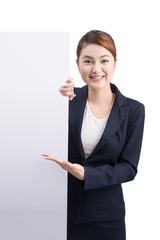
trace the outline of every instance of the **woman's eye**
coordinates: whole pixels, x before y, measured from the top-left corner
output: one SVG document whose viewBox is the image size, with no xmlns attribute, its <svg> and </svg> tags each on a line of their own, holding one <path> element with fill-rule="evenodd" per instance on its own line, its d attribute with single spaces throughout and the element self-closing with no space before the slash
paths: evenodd
<svg viewBox="0 0 160 240">
<path fill-rule="evenodd" d="M 83 63 L 91 63 L 91 61 L 89 60 L 87 60 Z"/>
<path fill-rule="evenodd" d="M 101 63 L 106 63 L 110 61 L 105 59 L 101 61 L 103 62 Z M 87 60 L 83 63 L 88 63 L 88 64 L 93 62 L 89 61 L 91 60 Z"/>
<path fill-rule="evenodd" d="M 109 61 L 105 59 L 106 60 L 101 61 L 104 63 L 109 62 Z"/>
</svg>

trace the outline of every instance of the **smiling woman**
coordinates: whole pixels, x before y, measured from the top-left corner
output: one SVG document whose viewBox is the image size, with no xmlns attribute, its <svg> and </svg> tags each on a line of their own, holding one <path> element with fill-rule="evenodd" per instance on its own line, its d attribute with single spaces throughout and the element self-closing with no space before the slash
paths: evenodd
<svg viewBox="0 0 160 240">
<path fill-rule="evenodd" d="M 86 84 L 92 88 L 92 92 L 94 89 L 98 91 L 98 89 L 103 91 L 103 88 L 106 86 L 109 91 L 109 82 L 110 82 L 113 76 L 116 64 L 116 61 L 111 52 L 102 46 L 100 46 L 96 44 L 88 44 L 90 45 L 85 45 L 82 49 L 80 55 L 78 60 L 77 58 L 77 65 L 82 78 Z M 90 95 L 89 97 L 89 102 L 90 100 Z M 100 91 L 99 92 L 99 94 L 101 94 Z M 94 84 L 97 83 L 98 81 L 98 84 Z"/>
<path fill-rule="evenodd" d="M 126 240 L 125 221 L 125 206 L 121 184 L 133 180 L 137 173 L 137 170 L 142 142 L 144 122 L 144 105 L 138 101 L 125 97 L 114 84 L 110 83 L 114 73 L 117 61 L 115 43 L 109 34 L 98 30 L 92 30 L 84 35 L 79 42 L 77 49 L 77 58 L 76 62 L 81 76 L 86 85 L 81 88 L 74 87 L 73 79 L 69 78 L 66 85 L 62 86 L 60 89 L 61 94 L 69 97 L 69 128 L 68 157 L 68 162 L 57 158 L 49 154 L 44 155 L 48 159 L 55 161 L 64 169 L 68 172 L 68 197 L 67 214 L 68 218 L 67 225 L 67 240 Z"/>
</svg>

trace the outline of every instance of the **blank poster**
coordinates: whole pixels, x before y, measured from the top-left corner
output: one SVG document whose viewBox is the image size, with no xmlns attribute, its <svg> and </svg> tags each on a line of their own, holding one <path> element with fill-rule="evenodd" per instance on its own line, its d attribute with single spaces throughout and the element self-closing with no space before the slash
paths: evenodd
<svg viewBox="0 0 160 240">
<path fill-rule="evenodd" d="M 0 35 L 0 239 L 5 240 L 66 240 L 67 216 L 67 172 L 54 162 L 50 160 L 45 160 L 41 153 L 50 153 L 67 161 L 68 141 L 68 98 L 61 95 L 59 89 L 68 77 L 69 69 L 69 34 L 64 32 L 1 32 Z"/>
</svg>

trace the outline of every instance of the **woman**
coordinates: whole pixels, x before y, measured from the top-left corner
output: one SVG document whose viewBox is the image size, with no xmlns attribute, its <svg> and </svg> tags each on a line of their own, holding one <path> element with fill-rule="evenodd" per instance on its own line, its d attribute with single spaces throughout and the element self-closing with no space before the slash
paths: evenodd
<svg viewBox="0 0 160 240">
<path fill-rule="evenodd" d="M 77 65 L 82 78 L 86 85 L 81 88 L 73 88 L 74 84 L 71 77 L 67 80 L 67 84 L 60 88 L 60 92 L 65 96 L 69 96 L 69 133 L 68 156 L 68 162 L 47 153 L 42 155 L 47 159 L 55 161 L 64 169 L 68 172 L 68 205 L 67 240 L 126 240 L 125 223 L 125 206 L 121 184 L 133 180 L 137 172 L 137 168 L 140 154 L 143 133 L 144 119 L 144 105 L 137 101 L 123 96 L 115 85 L 110 82 L 113 76 L 115 70 L 117 59 L 115 43 L 110 35 L 102 31 L 94 30 L 85 34 L 79 42 L 77 49 Z"/>
</svg>

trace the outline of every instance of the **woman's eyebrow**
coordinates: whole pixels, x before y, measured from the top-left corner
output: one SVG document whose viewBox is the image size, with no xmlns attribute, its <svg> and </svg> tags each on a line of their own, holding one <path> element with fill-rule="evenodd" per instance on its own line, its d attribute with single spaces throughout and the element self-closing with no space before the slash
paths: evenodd
<svg viewBox="0 0 160 240">
<path fill-rule="evenodd" d="M 94 58 L 88 55 L 86 55 L 82 58 L 85 58 L 94 59 Z M 103 55 L 99 58 L 106 57 L 110 57 L 110 56 L 106 54 L 107 55 Z"/>
</svg>

